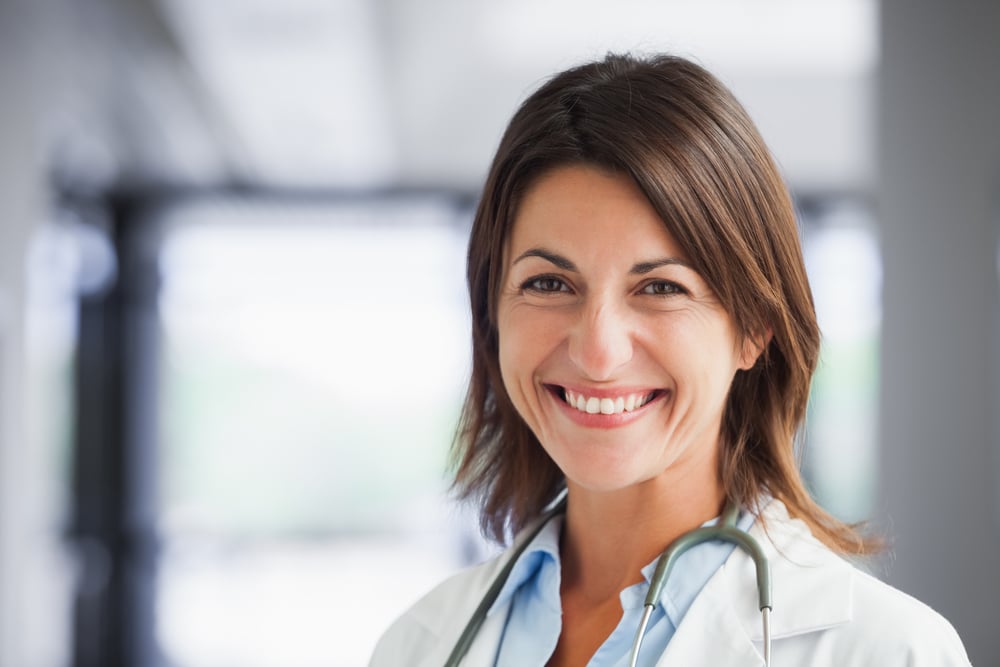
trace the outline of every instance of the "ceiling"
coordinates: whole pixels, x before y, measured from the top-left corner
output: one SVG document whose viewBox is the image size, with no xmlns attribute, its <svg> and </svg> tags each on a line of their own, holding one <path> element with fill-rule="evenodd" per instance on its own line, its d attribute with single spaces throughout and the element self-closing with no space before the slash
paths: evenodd
<svg viewBox="0 0 1000 667">
<path fill-rule="evenodd" d="M 119 176 L 149 180 L 227 181 L 320 187 L 443 186 L 476 191 L 506 121 L 518 103 L 551 72 L 610 51 L 669 51 L 695 58 L 721 76 L 750 110 L 794 187 L 801 190 L 867 192 L 873 188 L 873 110 L 878 53 L 877 0 L 622 0 L 613 4 L 591 0 L 507 1 L 457 0 L 88 0 L 88 49 L 104 61 L 90 80 L 106 121 L 100 131 L 116 156 Z"/>
</svg>

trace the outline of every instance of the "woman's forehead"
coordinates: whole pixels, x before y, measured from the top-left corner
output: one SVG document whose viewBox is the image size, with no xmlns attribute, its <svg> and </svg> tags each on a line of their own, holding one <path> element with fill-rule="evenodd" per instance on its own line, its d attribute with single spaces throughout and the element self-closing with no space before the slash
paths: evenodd
<svg viewBox="0 0 1000 667">
<path fill-rule="evenodd" d="M 686 254 L 644 194 L 629 177 L 586 165 L 571 165 L 551 170 L 538 179 L 525 193 L 512 223 L 505 250 L 507 262 L 513 262 L 524 253 L 536 249 L 558 251 L 562 255 L 569 253 L 573 261 L 612 262 L 616 260 L 635 262 L 657 261 L 667 256 L 688 264 Z"/>
</svg>

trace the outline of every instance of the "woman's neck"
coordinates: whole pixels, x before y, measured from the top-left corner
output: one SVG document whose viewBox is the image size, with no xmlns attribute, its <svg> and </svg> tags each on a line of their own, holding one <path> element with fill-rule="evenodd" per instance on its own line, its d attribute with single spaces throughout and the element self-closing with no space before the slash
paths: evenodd
<svg viewBox="0 0 1000 667">
<path fill-rule="evenodd" d="M 724 501 L 724 494 L 718 479 L 696 480 L 689 476 L 669 473 L 624 489 L 600 492 L 578 487 L 569 481 L 567 513 L 561 544 L 563 588 L 564 592 L 571 589 L 588 599 L 598 601 L 617 596 L 622 589 L 642 580 L 641 569 L 654 560 L 677 537 L 719 515 Z"/>
</svg>

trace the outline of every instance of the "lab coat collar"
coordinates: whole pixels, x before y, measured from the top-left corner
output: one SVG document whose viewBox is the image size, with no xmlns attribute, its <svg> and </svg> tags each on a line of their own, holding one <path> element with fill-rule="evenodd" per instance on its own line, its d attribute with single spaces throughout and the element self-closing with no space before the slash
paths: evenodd
<svg viewBox="0 0 1000 667">
<path fill-rule="evenodd" d="M 771 501 L 763 511 L 765 529 L 758 520 L 749 531 L 761 545 L 771 564 L 773 586 L 771 624 L 772 642 L 841 625 L 850 621 L 854 568 L 817 541 L 801 521 L 789 518 L 785 506 L 779 501 Z M 709 580 L 688 611 L 659 661 L 657 666 L 698 664 L 755 667 L 763 666 L 761 617 L 758 608 L 753 562 L 741 549 L 735 549 L 724 565 Z M 438 667 L 445 663 L 466 622 L 485 591 L 515 550 L 511 547 L 503 555 L 475 572 L 474 578 L 448 594 L 436 611 L 449 610 L 442 616 L 424 619 L 428 626 L 438 626 L 439 641 L 420 663 L 418 667 Z M 494 663 L 509 609 L 509 602 L 493 609 L 478 633 L 463 663 L 467 665 L 490 665 Z M 516 544 L 532 531 L 526 530 L 519 535 Z"/>
<path fill-rule="evenodd" d="M 852 566 L 819 543 L 801 521 L 789 518 L 785 507 L 780 501 L 771 501 L 763 511 L 764 525 L 757 521 L 749 532 L 758 540 L 769 560 L 772 573 L 772 601 L 771 626 L 772 644 L 776 645 L 783 639 L 830 628 L 850 622 L 852 615 L 851 603 L 854 572 Z M 708 582 L 688 611 L 657 665 L 712 664 L 746 667 L 763 665 L 763 635 L 761 615 L 758 609 L 754 567 L 751 558 L 741 549 L 736 549 L 724 565 Z M 708 632 L 714 641 L 705 641 Z"/>
</svg>

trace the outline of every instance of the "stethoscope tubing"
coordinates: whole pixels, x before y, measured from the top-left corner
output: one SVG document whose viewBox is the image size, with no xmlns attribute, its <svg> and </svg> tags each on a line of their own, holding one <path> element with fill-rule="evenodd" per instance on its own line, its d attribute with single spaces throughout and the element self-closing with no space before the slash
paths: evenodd
<svg viewBox="0 0 1000 667">
<path fill-rule="evenodd" d="M 536 527 L 525 537 L 522 542 L 510 556 L 501 571 L 494 580 L 477 607 L 452 650 L 444 667 L 457 667 L 468 651 L 509 576 L 514 566 L 523 553 L 552 517 L 565 511 L 566 503 L 566 498 L 564 494 L 538 523 Z"/>
<path fill-rule="evenodd" d="M 762 616 L 765 667 L 770 667 L 770 612 L 772 608 L 770 567 L 768 559 L 757 541 L 746 532 L 735 527 L 739 511 L 738 505 L 728 503 L 717 525 L 698 528 L 683 534 L 674 540 L 661 555 L 650 581 L 650 585 L 644 603 L 644 612 L 631 649 L 629 667 L 636 667 L 641 646 L 651 614 L 660 598 L 664 587 L 675 564 L 684 553 L 697 545 L 711 541 L 723 541 L 733 543 L 748 553 L 754 563 L 759 605 Z"/>
</svg>

